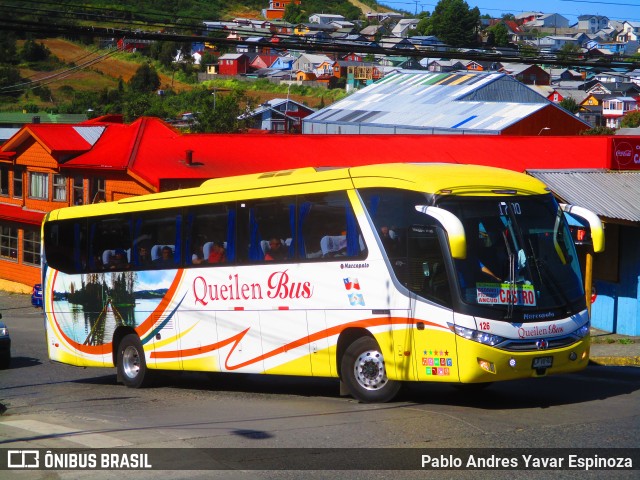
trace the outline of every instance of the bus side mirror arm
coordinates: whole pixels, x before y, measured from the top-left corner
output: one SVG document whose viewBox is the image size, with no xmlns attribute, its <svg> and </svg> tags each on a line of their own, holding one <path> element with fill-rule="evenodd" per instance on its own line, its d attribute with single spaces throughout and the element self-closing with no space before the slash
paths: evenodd
<svg viewBox="0 0 640 480">
<path fill-rule="evenodd" d="M 454 259 L 466 259 L 466 249 L 467 251 L 465 230 L 463 224 L 457 216 L 446 210 L 437 207 L 420 205 L 416 205 L 415 209 L 419 212 L 423 213 L 435 219 L 443 227 L 447 234 L 448 241 L 451 254 Z"/>
<path fill-rule="evenodd" d="M 589 224 L 593 247 L 595 253 L 603 252 L 605 248 L 604 228 L 601 220 L 595 213 L 585 208 L 577 206 L 565 204 L 559 204 L 562 211 L 581 218 Z"/>
</svg>

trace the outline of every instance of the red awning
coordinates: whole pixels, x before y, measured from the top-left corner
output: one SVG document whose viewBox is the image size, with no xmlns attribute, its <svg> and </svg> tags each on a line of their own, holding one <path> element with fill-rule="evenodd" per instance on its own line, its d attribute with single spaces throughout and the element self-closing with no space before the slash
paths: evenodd
<svg viewBox="0 0 640 480">
<path fill-rule="evenodd" d="M 40 225 L 46 213 L 36 211 L 26 210 L 21 207 L 3 204 L 0 204 L 0 220 L 7 220 L 12 222 L 25 223 L 35 225 Z"/>
</svg>

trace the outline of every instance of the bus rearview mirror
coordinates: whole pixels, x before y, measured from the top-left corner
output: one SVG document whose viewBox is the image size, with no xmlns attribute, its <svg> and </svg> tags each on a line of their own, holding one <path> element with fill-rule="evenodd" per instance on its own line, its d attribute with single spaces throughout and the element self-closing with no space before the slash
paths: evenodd
<svg viewBox="0 0 640 480">
<path fill-rule="evenodd" d="M 466 237 L 463 224 L 457 216 L 446 210 L 437 207 L 421 205 L 416 205 L 415 209 L 419 212 L 426 214 L 435 219 L 446 231 L 451 255 L 455 259 L 466 259 Z"/>
</svg>

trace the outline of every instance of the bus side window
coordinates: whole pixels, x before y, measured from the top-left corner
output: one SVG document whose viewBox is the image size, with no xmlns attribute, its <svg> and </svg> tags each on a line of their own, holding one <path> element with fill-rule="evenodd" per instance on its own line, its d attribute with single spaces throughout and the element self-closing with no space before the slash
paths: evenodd
<svg viewBox="0 0 640 480">
<path fill-rule="evenodd" d="M 304 196 L 299 198 L 298 219 L 298 248 L 301 261 L 312 261 L 323 258 L 338 258 L 343 257 L 362 258 L 366 257 L 367 250 L 348 198 L 346 192 L 338 191 Z"/>
<path fill-rule="evenodd" d="M 409 289 L 428 299 L 446 306 L 451 306 L 451 297 L 450 286 L 445 268 L 445 264 L 437 234 L 435 234 L 436 227 L 422 227 L 409 229 L 408 247 L 409 251 L 408 260 L 409 270 L 406 285 Z M 424 231 L 432 228 L 433 234 Z"/>
<path fill-rule="evenodd" d="M 192 266 L 196 267 L 217 264 L 229 263 L 235 260 L 235 204 L 212 204 L 188 208 L 185 214 L 184 229 L 184 262 L 186 266 Z"/>
<path fill-rule="evenodd" d="M 296 256 L 295 227 L 296 221 L 296 197 L 277 197 L 247 202 L 241 209 L 242 218 L 239 223 L 238 245 L 246 245 L 246 249 L 242 254 L 245 259 L 252 263 L 267 261 L 285 262 L 294 260 Z"/>
<path fill-rule="evenodd" d="M 88 270 L 88 261 L 86 238 L 86 221 L 82 220 L 78 221 L 72 219 L 71 221 L 53 222 L 45 224 L 45 258 L 48 265 L 58 270 L 68 273 L 80 273 Z"/>
<path fill-rule="evenodd" d="M 129 259 L 131 248 L 131 217 L 122 215 L 124 216 L 92 217 L 89 223 L 89 240 L 88 271 L 111 270 L 123 270 L 129 268 Z"/>
<path fill-rule="evenodd" d="M 138 269 L 157 268 L 177 268 L 181 265 L 182 243 L 180 226 L 182 218 L 181 209 L 168 209 L 146 212 L 134 221 L 134 243 L 132 263 L 134 268 Z M 141 256 L 144 250 L 145 257 Z M 150 256 L 149 260 L 146 255 Z"/>
</svg>

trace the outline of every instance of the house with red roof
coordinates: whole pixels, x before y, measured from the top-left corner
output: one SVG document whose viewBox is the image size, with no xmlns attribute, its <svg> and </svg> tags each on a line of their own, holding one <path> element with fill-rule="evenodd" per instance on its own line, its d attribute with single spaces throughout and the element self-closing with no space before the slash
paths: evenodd
<svg viewBox="0 0 640 480">
<path fill-rule="evenodd" d="M 256 55 L 250 63 L 250 69 L 255 71 L 262 69 L 269 68 L 281 57 L 278 55 L 270 55 L 260 54 Z"/>
<path fill-rule="evenodd" d="M 189 146 L 180 141 L 181 134 L 158 119 L 142 118 L 128 126 L 122 123 L 121 117 L 105 118 L 73 125 L 49 124 L 29 124 L 24 126 L 1 147 L 0 155 L 0 278 L 30 285 L 40 281 L 40 226 L 46 213 L 62 207 L 106 201 L 114 201 L 131 196 L 199 185 L 203 180 L 220 175 L 209 163 L 207 168 L 195 158 Z"/>
</svg>

